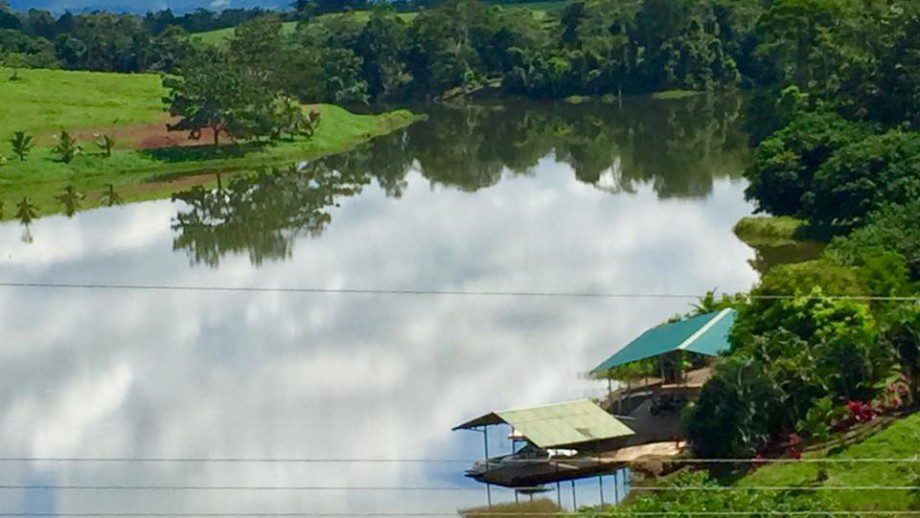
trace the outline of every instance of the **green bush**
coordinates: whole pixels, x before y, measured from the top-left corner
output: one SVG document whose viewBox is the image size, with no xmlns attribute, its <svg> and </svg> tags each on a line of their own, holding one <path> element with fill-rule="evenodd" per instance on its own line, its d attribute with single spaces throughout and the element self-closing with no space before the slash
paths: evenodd
<svg viewBox="0 0 920 518">
<path fill-rule="evenodd" d="M 813 441 L 819 442 L 829 440 L 834 426 L 842 419 L 846 416 L 846 408 L 835 404 L 833 400 L 829 397 L 824 397 L 814 402 L 813 406 L 809 409 L 804 420 L 798 421 L 798 429 Z"/>
<path fill-rule="evenodd" d="M 920 197 L 902 205 L 888 205 L 868 215 L 865 225 L 847 236 L 834 239 L 825 254 L 838 263 L 856 266 L 864 265 L 867 257 L 887 251 L 897 254 L 904 258 L 911 280 L 916 281 L 920 280 Z"/>
<path fill-rule="evenodd" d="M 779 390 L 767 375 L 764 363 L 749 358 L 729 357 L 718 364 L 711 379 L 704 385 L 699 399 L 689 412 L 687 432 L 695 454 L 705 458 L 741 458 L 753 456 L 759 448 L 765 445 L 771 432 L 770 417 L 773 412 L 772 405 L 780 399 Z"/>
<path fill-rule="evenodd" d="M 838 265 L 827 259 L 821 259 L 794 264 L 777 266 L 769 271 L 763 278 L 760 285 L 752 290 L 752 296 L 768 298 L 754 298 L 738 307 L 739 315 L 731 331 L 731 341 L 735 349 L 751 344 L 754 336 L 761 335 L 780 328 L 785 328 L 797 334 L 804 339 L 808 340 L 811 336 L 797 326 L 807 324 L 792 319 L 801 316 L 798 310 L 792 305 L 793 301 L 771 298 L 805 294 L 826 295 L 865 295 L 865 289 L 862 285 L 856 270 L 851 267 Z"/>
<path fill-rule="evenodd" d="M 813 223 L 823 226 L 850 228 L 861 226 L 864 222 L 867 214 L 886 204 L 903 204 L 920 198 L 920 133 L 892 131 L 887 133 L 858 140 L 836 151 L 816 172 L 812 186 L 812 192 L 806 195 L 804 210 Z"/>
<path fill-rule="evenodd" d="M 800 213 L 803 207 L 803 197 L 811 191 L 813 178 L 819 167 L 832 156 L 835 151 L 866 137 L 870 131 L 867 126 L 849 121 L 832 112 L 806 112 L 797 116 L 786 126 L 776 132 L 760 144 L 754 154 L 754 161 L 745 174 L 750 183 L 745 192 L 747 198 L 755 202 L 759 211 L 765 211 L 775 215 L 795 215 Z"/>
<path fill-rule="evenodd" d="M 654 494 L 642 493 L 630 506 L 614 508 L 618 513 L 622 512 L 628 518 L 633 512 L 637 516 L 649 516 L 653 513 L 676 516 L 680 513 L 719 512 L 736 513 L 740 510 L 745 511 L 748 518 L 756 518 L 780 515 L 785 512 L 799 513 L 813 511 L 819 511 L 831 508 L 824 495 L 817 495 L 812 492 L 806 494 L 791 492 L 718 491 L 722 487 L 704 472 L 682 472 L 668 481 L 670 486 L 677 488 L 673 491 L 661 491 Z M 599 512 L 586 510 L 581 512 L 580 517 L 604 516 Z M 689 488 L 701 488 L 693 491 Z"/>
</svg>

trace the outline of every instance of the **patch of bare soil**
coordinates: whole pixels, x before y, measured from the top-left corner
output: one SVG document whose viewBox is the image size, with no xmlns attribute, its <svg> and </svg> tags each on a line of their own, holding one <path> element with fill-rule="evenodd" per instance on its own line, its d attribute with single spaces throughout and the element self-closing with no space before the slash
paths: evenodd
<svg viewBox="0 0 920 518">
<path fill-rule="evenodd" d="M 149 149 L 157 149 L 173 147 L 189 147 L 213 145 L 213 132 L 208 129 L 202 131 L 199 139 L 190 139 L 188 131 L 169 131 L 166 126 L 173 120 L 165 116 L 155 123 L 124 125 L 86 129 L 75 132 L 76 138 L 81 141 L 93 141 L 97 135 L 105 134 L 114 137 L 118 146 L 124 148 Z"/>
</svg>

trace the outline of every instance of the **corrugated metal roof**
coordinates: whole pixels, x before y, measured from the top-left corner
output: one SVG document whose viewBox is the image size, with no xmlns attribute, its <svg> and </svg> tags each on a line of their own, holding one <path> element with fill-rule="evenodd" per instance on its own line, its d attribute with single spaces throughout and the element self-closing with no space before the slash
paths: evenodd
<svg viewBox="0 0 920 518">
<path fill-rule="evenodd" d="M 648 330 L 618 351 L 594 369 L 594 373 L 603 372 L 615 367 L 678 350 L 686 350 L 705 355 L 715 356 L 729 348 L 728 334 L 734 322 L 735 312 L 732 308 L 697 316 L 685 320 L 660 325 Z"/>
<path fill-rule="evenodd" d="M 632 435 L 634 431 L 589 400 L 583 400 L 523 409 L 509 410 L 490 413 L 456 427 L 455 430 L 502 423 L 508 424 L 538 447 L 549 448 L 571 446 Z"/>
</svg>

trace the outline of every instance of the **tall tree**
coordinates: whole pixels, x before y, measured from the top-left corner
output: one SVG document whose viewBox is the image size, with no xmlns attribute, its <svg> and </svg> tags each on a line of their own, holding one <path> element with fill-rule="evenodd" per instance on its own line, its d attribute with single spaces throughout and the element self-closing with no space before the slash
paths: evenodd
<svg viewBox="0 0 920 518">
<path fill-rule="evenodd" d="M 169 131 L 188 131 L 191 139 L 200 139 L 203 129 L 209 129 L 214 145 L 218 145 L 222 134 L 244 137 L 250 132 L 255 112 L 268 109 L 273 97 L 257 84 L 238 67 L 229 62 L 226 55 L 215 49 L 206 49 L 193 53 L 182 65 L 179 76 L 166 76 L 163 80 L 164 86 L 169 89 L 169 95 L 166 99 L 170 115 L 180 118 L 176 123 L 168 125 Z"/>
</svg>

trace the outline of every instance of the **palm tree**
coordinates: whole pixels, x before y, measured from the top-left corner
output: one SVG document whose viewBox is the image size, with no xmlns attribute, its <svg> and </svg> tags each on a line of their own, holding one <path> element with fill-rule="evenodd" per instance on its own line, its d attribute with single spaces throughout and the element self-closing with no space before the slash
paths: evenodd
<svg viewBox="0 0 920 518">
<path fill-rule="evenodd" d="M 18 208 L 16 216 L 23 225 L 29 225 L 32 221 L 38 217 L 37 207 L 31 203 L 27 196 L 22 199 L 17 206 Z"/>
<path fill-rule="evenodd" d="M 16 131 L 9 141 L 11 145 L 13 153 L 18 157 L 20 161 L 25 161 L 29 153 L 34 146 L 34 140 L 32 136 L 28 135 L 23 131 Z"/>
<path fill-rule="evenodd" d="M 66 131 L 63 131 L 57 136 L 58 140 L 58 144 L 53 149 L 55 153 L 59 155 L 60 159 L 65 163 L 69 163 L 83 150 L 77 143 L 76 138 Z"/>
<path fill-rule="evenodd" d="M 102 150 L 104 158 L 109 158 L 112 154 L 112 150 L 114 147 L 116 142 L 114 138 L 109 135 L 105 134 L 100 135 L 95 133 L 96 141 L 96 145 Z"/>
<path fill-rule="evenodd" d="M 85 195 L 76 191 L 72 185 L 68 185 L 62 194 L 56 197 L 64 205 L 64 212 L 67 217 L 72 217 L 79 208 L 81 202 L 85 197 Z"/>
<path fill-rule="evenodd" d="M 121 197 L 117 194 L 112 183 L 108 183 L 106 186 L 106 192 L 102 196 L 102 203 L 110 207 L 117 205 L 121 205 L 122 201 Z"/>
</svg>

